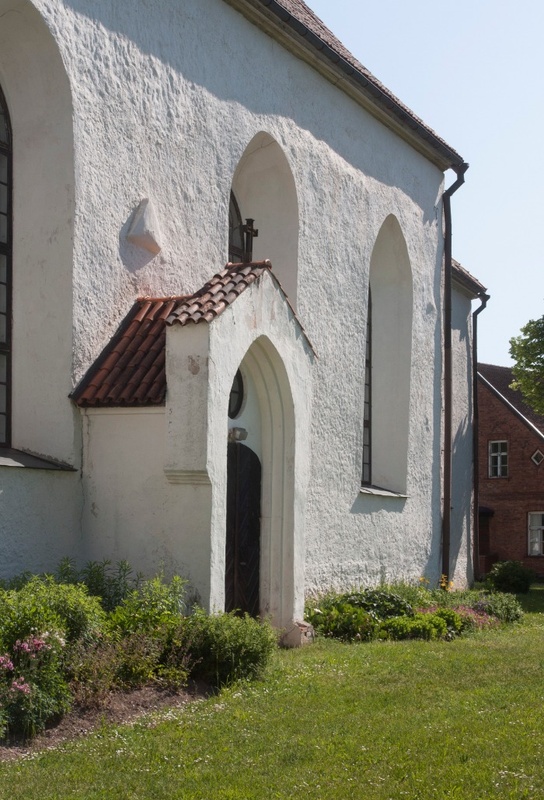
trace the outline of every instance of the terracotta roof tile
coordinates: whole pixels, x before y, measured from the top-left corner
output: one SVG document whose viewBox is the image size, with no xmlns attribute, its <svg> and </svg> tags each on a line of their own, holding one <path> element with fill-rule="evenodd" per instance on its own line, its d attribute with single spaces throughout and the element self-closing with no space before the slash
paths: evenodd
<svg viewBox="0 0 544 800">
<path fill-rule="evenodd" d="M 165 357 L 166 325 L 211 322 L 239 297 L 243 291 L 271 267 L 269 260 L 247 264 L 229 264 L 194 294 L 186 296 L 155 298 L 144 297 L 137 300 L 114 336 L 71 395 L 77 405 L 85 407 L 164 405 L 166 389 Z"/>
</svg>

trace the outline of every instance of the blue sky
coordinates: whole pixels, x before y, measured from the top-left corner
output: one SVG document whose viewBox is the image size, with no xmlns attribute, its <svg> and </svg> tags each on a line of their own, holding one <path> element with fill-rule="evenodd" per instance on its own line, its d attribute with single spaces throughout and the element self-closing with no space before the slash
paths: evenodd
<svg viewBox="0 0 544 800">
<path fill-rule="evenodd" d="M 457 0 L 453 2 L 386 0 L 371 3 L 360 0 L 306 0 L 307 4 L 366 67 L 470 163 L 465 185 L 453 196 L 453 255 L 488 288 L 491 298 L 487 308 L 479 317 L 479 361 L 509 366 L 509 341 L 527 321 L 544 315 L 544 151 L 542 144 L 544 108 L 544 3 L 533 0 Z"/>
</svg>

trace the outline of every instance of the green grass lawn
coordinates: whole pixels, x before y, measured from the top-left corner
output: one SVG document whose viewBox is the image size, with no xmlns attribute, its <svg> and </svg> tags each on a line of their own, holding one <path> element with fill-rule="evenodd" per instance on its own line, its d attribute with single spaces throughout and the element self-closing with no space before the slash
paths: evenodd
<svg viewBox="0 0 544 800">
<path fill-rule="evenodd" d="M 431 799 L 536 798 L 544 797 L 544 586 L 538 586 L 522 601 L 528 613 L 522 623 L 444 643 L 390 642 L 348 645 L 327 641 L 296 651 L 280 651 L 264 682 L 234 686 L 216 697 L 139 721 L 132 726 L 103 729 L 87 738 L 28 759 L 0 765 L 0 798 L 110 800 L 166 799 L 247 800 L 254 798 L 321 798 L 343 800 Z"/>
</svg>

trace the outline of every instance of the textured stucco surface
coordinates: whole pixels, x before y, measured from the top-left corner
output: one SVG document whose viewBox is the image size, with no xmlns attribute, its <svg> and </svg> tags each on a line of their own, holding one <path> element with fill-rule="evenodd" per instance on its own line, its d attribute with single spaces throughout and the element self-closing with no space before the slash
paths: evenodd
<svg viewBox="0 0 544 800">
<path fill-rule="evenodd" d="M 472 546 L 473 528 L 473 427 L 472 423 L 473 405 L 473 381 L 471 352 L 472 342 L 472 305 L 471 298 L 454 284 L 452 296 L 452 380 L 453 408 L 452 429 L 453 433 L 452 454 L 452 473 L 454 477 L 452 484 L 451 548 L 452 577 L 456 585 L 463 585 L 472 581 L 474 573 L 474 555 Z"/>
<path fill-rule="evenodd" d="M 23 287 L 42 324 L 23 335 L 15 390 L 28 398 L 36 364 L 51 364 L 46 391 L 39 393 L 39 417 L 47 422 L 33 435 L 33 406 L 24 400 L 14 413 L 21 447 L 80 464 L 84 447 L 83 528 L 68 514 L 58 530 L 61 543 L 84 538 L 84 555 L 126 557 L 153 569 L 163 557 L 185 566 L 211 604 L 221 605 L 227 397 L 233 377 L 253 341 L 268 333 L 278 355 L 272 374 L 285 372 L 282 398 L 291 394 L 294 410 L 289 509 L 278 512 L 291 519 L 291 547 L 270 558 L 295 562 L 287 593 L 298 610 L 304 589 L 439 574 L 441 499 L 441 349 L 442 173 L 330 83 L 220 0 L 115 0 L 33 0 L 0 0 L 2 11 L 16 6 L 22 13 L 20 28 L 13 35 L 13 49 L 38 31 L 56 66 L 48 91 L 54 94 L 60 120 L 43 120 L 52 140 L 40 159 L 52 154 L 55 170 L 43 176 L 52 209 L 32 212 L 52 236 L 33 237 L 34 217 L 27 217 L 32 243 L 27 262 L 41 242 L 49 289 L 42 289 L 29 270 Z M 86 412 L 83 427 L 66 396 L 103 347 L 137 295 L 170 295 L 196 291 L 227 259 L 229 193 L 236 175 L 245 216 L 253 216 L 252 203 L 261 209 L 256 255 L 267 258 L 296 302 L 297 313 L 318 356 L 311 366 L 281 302 L 272 299 L 266 313 L 249 318 L 246 306 L 269 297 L 273 285 L 244 296 L 207 331 L 198 346 L 219 358 L 207 363 L 209 382 L 199 395 L 208 412 L 207 428 L 178 428 L 179 446 L 211 483 L 169 484 L 163 467 L 174 468 L 171 443 L 164 432 L 181 408 L 167 407 L 165 414 Z M 406 490 L 402 498 L 360 494 L 366 301 L 372 252 L 386 218 L 395 218 L 405 248 L 412 288 L 406 465 Z M 134 211 L 145 197 L 152 202 L 161 237 L 158 256 L 125 241 Z M 277 166 L 275 193 L 290 193 L 284 207 L 251 182 L 272 163 Z M 0 82 L 15 113 L 20 82 L 0 53 Z M 39 61 L 32 59 L 20 67 L 37 94 Z M 42 130 L 31 105 L 16 128 Z M 457 557 L 459 568 L 465 571 L 467 531 L 462 529 Z M 35 534 L 11 505 L 9 513 L 26 538 Z M 179 533 L 180 519 L 189 519 L 187 531 L 208 528 L 205 544 L 192 533 Z M 193 565 L 180 554 L 180 545 L 200 550 Z M 252 156 L 251 142 L 273 148 L 261 159 Z M 23 309 L 15 306 L 14 336 L 23 327 Z M 172 387 L 176 381 L 175 353 L 170 350 Z M 295 257 L 285 256 L 285 241 L 294 241 Z M 22 204 L 31 188 L 23 183 L 18 193 Z M 28 501 L 39 505 L 40 489 Z M 65 504 L 76 503 L 69 488 Z"/>
</svg>

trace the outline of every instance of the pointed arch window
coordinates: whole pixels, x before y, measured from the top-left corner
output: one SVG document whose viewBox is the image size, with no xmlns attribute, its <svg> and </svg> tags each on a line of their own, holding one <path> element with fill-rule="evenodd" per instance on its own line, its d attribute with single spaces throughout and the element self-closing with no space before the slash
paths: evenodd
<svg viewBox="0 0 544 800">
<path fill-rule="evenodd" d="M 12 145 L 10 120 L 3 92 L 0 87 L 0 446 L 9 446 L 11 437 L 11 393 L 10 389 L 11 375 L 11 299 L 12 291 L 11 258 L 12 251 L 11 198 Z"/>
<path fill-rule="evenodd" d="M 238 203 L 233 192 L 231 190 L 229 209 L 229 261 L 235 263 L 239 263 L 243 261 L 244 250 L 243 241 L 243 226 L 242 219 Z"/>
<path fill-rule="evenodd" d="M 363 418 L 363 487 L 400 494 L 406 494 L 408 483 L 408 456 L 410 425 L 413 297 L 412 271 L 406 243 L 400 225 L 394 216 L 390 215 L 383 223 L 375 242 L 370 262 L 367 329 L 367 342 L 365 380 L 365 400 Z"/>
</svg>

